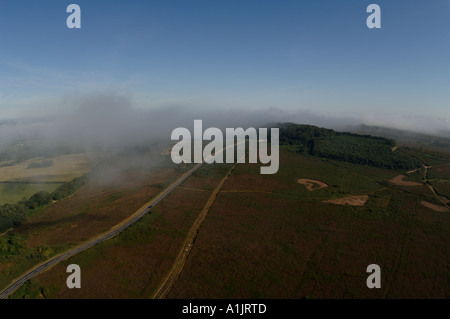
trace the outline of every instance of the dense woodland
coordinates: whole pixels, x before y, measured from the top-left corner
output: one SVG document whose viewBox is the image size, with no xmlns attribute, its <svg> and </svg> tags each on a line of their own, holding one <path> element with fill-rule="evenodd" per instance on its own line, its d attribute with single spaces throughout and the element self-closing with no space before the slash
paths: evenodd
<svg viewBox="0 0 450 319">
<path fill-rule="evenodd" d="M 16 204 L 5 204 L 0 207 L 0 233 L 1 233 L 12 227 L 19 225 L 25 220 L 29 212 L 51 203 L 55 200 L 59 200 L 72 194 L 86 184 L 89 176 L 85 175 L 63 184 L 53 192 L 51 194 L 45 191 L 41 191 L 31 196 L 28 200 L 24 198 Z"/>
<path fill-rule="evenodd" d="M 359 164 L 392 169 L 413 169 L 421 166 L 420 162 L 416 159 L 404 153 L 399 150 L 395 151 L 392 150 L 395 145 L 395 141 L 393 139 L 335 131 L 330 129 L 321 128 L 309 125 L 301 125 L 289 123 L 272 126 L 280 128 L 280 146 L 290 151 L 332 159 L 350 162 Z"/>
</svg>

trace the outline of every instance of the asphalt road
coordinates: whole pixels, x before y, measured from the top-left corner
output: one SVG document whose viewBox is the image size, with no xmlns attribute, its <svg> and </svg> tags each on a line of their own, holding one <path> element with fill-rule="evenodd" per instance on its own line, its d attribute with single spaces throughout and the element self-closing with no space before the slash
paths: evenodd
<svg viewBox="0 0 450 319">
<path fill-rule="evenodd" d="M 205 164 L 205 162 L 197 165 L 183 175 L 155 198 L 149 202 L 136 212 L 130 217 L 119 225 L 114 227 L 109 231 L 90 241 L 74 248 L 66 252 L 56 256 L 41 264 L 35 267 L 14 281 L 4 290 L 0 294 L 0 299 L 4 299 L 11 295 L 15 291 L 28 280 L 52 267 L 60 262 L 69 258 L 85 250 L 111 238 L 123 231 L 135 223 L 145 215 L 150 212 L 152 208 L 156 205 L 197 170 Z"/>
</svg>

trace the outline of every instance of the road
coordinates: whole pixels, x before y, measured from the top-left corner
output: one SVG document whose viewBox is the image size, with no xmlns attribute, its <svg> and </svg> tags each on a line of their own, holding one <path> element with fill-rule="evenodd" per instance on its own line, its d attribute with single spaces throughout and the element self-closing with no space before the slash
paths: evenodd
<svg viewBox="0 0 450 319">
<path fill-rule="evenodd" d="M 15 280 L 4 290 L 0 294 L 0 299 L 4 299 L 11 295 L 15 291 L 28 280 L 49 269 L 60 262 L 69 258 L 83 251 L 109 239 L 115 236 L 135 223 L 145 215 L 150 212 L 152 208 L 158 204 L 163 199 L 167 196 L 177 187 L 196 171 L 206 163 L 204 162 L 196 165 L 168 187 L 153 199 L 144 205 L 132 215 L 121 223 L 115 226 L 105 233 L 98 236 L 85 243 L 82 244 L 68 251 L 53 257 L 47 261 L 38 265 L 24 274 L 19 278 Z"/>
</svg>

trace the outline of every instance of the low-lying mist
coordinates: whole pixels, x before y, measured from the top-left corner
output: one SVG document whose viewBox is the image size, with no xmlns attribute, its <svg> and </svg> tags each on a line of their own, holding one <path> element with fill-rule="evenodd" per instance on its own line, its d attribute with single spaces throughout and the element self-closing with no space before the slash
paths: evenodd
<svg viewBox="0 0 450 319">
<path fill-rule="evenodd" d="M 362 115 L 344 116 L 320 114 L 313 111 L 290 111 L 275 107 L 263 109 L 245 109 L 234 107 L 226 108 L 209 108 L 181 105 L 169 105 L 145 108 L 137 108 L 133 103 L 132 96 L 115 92 L 103 92 L 83 95 L 64 99 L 63 111 L 43 114 L 37 118 L 25 117 L 16 120 L 0 122 L 0 149 L 2 153 L 19 152 L 20 148 L 27 147 L 37 156 L 49 154 L 120 150 L 141 147 L 167 146 L 170 141 L 171 131 L 178 127 L 193 128 L 193 120 L 198 119 L 203 120 L 204 129 L 208 127 L 258 127 L 277 122 L 290 122 L 313 125 L 347 131 L 350 127 L 362 124 L 384 126 L 399 129 L 439 134 L 448 134 L 449 124 L 446 120 L 410 116 L 370 114 Z M 0 160 L 9 160 L 4 155 Z"/>
</svg>

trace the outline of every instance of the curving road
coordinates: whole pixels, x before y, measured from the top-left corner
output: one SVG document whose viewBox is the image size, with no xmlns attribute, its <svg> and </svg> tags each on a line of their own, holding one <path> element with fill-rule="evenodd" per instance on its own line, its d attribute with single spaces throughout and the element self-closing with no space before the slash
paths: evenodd
<svg viewBox="0 0 450 319">
<path fill-rule="evenodd" d="M 131 216 L 105 233 L 95 238 L 68 251 L 56 256 L 41 264 L 35 267 L 14 281 L 4 290 L 0 294 L 0 299 L 4 299 L 11 295 L 15 291 L 28 280 L 52 267 L 60 262 L 69 258 L 87 249 L 111 238 L 123 231 L 138 221 L 163 199 L 167 196 L 177 187 L 196 171 L 206 163 L 202 161 L 202 163 L 195 165 L 192 169 L 185 173 L 155 198 L 148 202 Z"/>
</svg>

